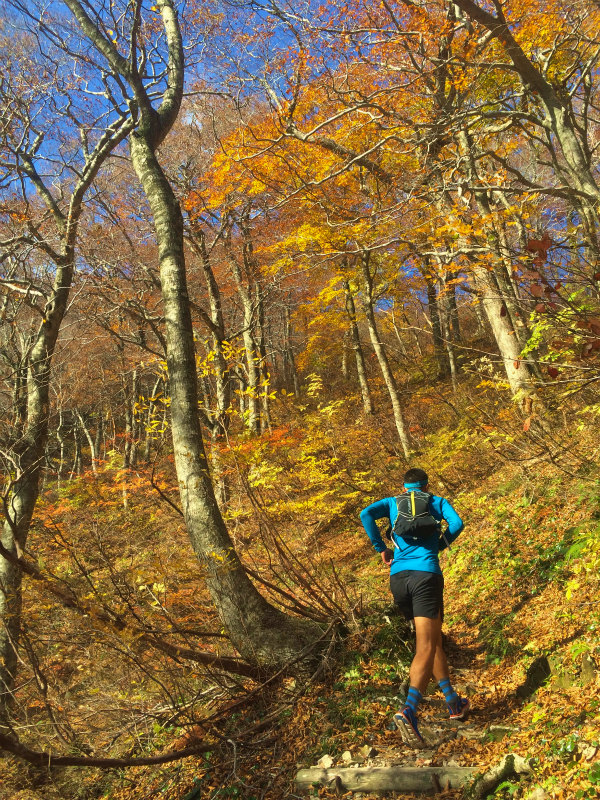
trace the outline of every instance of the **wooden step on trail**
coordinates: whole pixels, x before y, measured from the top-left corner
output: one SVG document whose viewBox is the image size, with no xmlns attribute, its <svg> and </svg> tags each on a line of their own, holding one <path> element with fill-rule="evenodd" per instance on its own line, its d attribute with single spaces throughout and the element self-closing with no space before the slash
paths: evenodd
<svg viewBox="0 0 600 800">
<path fill-rule="evenodd" d="M 470 767 L 440 766 L 436 767 L 374 766 L 372 767 L 342 768 L 326 768 L 315 767 L 300 769 L 296 777 L 296 783 L 299 789 L 310 789 L 316 785 L 324 786 L 342 791 L 365 792 L 411 792 L 432 793 L 439 792 L 447 788 L 460 788 L 476 774 L 478 768 Z"/>
</svg>

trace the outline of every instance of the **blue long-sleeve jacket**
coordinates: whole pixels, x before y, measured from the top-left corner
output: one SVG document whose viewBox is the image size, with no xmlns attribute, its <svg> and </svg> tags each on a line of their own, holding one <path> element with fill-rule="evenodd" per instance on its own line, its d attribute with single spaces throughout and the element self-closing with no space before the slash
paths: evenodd
<svg viewBox="0 0 600 800">
<path fill-rule="evenodd" d="M 439 562 L 438 553 L 455 540 L 464 528 L 464 524 L 452 505 L 444 498 L 433 495 L 430 502 L 430 513 L 438 521 L 446 520 L 448 527 L 441 538 L 437 533 L 417 544 L 411 544 L 399 536 L 394 536 L 394 556 L 389 574 L 394 574 L 404 570 L 415 570 L 442 574 Z M 377 519 L 387 518 L 393 526 L 398 513 L 395 497 L 387 497 L 368 506 L 361 512 L 360 518 L 364 528 L 376 551 L 382 553 L 387 547 L 376 524 Z"/>
</svg>

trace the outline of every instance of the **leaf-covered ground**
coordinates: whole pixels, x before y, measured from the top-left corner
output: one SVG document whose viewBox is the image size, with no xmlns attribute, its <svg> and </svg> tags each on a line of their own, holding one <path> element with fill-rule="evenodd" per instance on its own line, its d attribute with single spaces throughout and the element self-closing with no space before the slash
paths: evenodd
<svg viewBox="0 0 600 800">
<path fill-rule="evenodd" d="M 527 479 L 509 470 L 491 477 L 474 491 L 460 493 L 455 502 L 468 523 L 465 532 L 445 558 L 447 643 L 455 686 L 472 700 L 473 711 L 466 724 L 448 722 L 441 697 L 432 683 L 421 714 L 423 732 L 432 746 L 423 752 L 408 751 L 390 722 L 403 694 L 412 645 L 409 631 L 388 604 L 385 574 L 357 534 L 350 554 L 345 540 L 328 546 L 357 567 L 365 611 L 356 630 L 341 645 L 327 678 L 306 689 L 304 695 L 281 715 L 274 740 L 245 754 L 225 745 L 220 766 L 207 765 L 194 773 L 199 797 L 291 798 L 299 795 L 291 782 L 298 766 L 315 765 L 326 754 L 338 765 L 358 764 L 465 765 L 483 770 L 498 764 L 505 753 L 516 753 L 532 761 L 532 776 L 499 786 L 495 797 L 524 797 L 540 789 L 539 797 L 563 799 L 597 797 L 600 791 L 600 677 L 594 666 L 600 663 L 600 608 L 598 604 L 600 529 L 598 518 L 598 484 L 593 476 L 567 480 L 562 474 L 546 467 Z M 526 682 L 528 670 L 543 656 L 550 658 L 553 675 L 540 689 Z M 314 788 L 315 797 L 339 797 L 339 790 Z M 445 797 L 461 797 L 459 790 L 446 792 Z M 168 797 L 181 797 L 176 788 Z"/>
<path fill-rule="evenodd" d="M 440 429 L 421 461 L 432 477 L 432 491 L 449 496 L 467 523 L 465 531 L 442 560 L 446 579 L 446 635 L 455 686 L 472 700 L 473 711 L 467 723 L 450 724 L 434 684 L 422 707 L 421 724 L 430 747 L 421 753 L 406 749 L 390 721 L 402 699 L 413 646 L 410 631 L 391 607 L 385 571 L 358 523 L 358 510 L 372 500 L 395 492 L 403 471 L 383 432 L 367 425 L 349 424 L 343 406 L 332 404 L 296 424 L 293 418 L 259 442 L 242 441 L 223 456 L 242 487 L 232 494 L 227 520 L 242 558 L 272 586 L 289 570 L 287 589 L 299 602 L 310 602 L 326 618 L 341 609 L 345 628 L 337 632 L 323 669 L 306 684 L 287 677 L 261 687 L 242 681 L 228 683 L 189 664 L 138 651 L 135 639 L 91 626 L 27 584 L 28 631 L 49 681 L 47 700 L 65 719 L 61 748 L 117 755 L 151 755 L 202 741 L 214 744 L 210 752 L 165 765 L 106 772 L 70 769 L 38 770 L 7 759 L 0 799 L 29 797 L 119 800 L 204 800 L 285 800 L 301 796 L 293 781 L 297 770 L 330 755 L 334 764 L 456 764 L 488 769 L 510 751 L 531 760 L 532 775 L 500 786 L 495 797 L 540 797 L 582 800 L 599 796 L 600 784 L 600 486 L 594 464 L 573 454 L 568 465 L 507 458 L 501 469 L 494 468 L 499 440 L 450 426 Z M 148 489 L 148 475 L 124 476 L 108 464 L 100 478 L 75 481 L 59 491 L 50 486 L 39 511 L 32 540 L 44 565 L 91 600 L 168 635 L 178 626 L 192 643 L 227 652 L 178 515 Z M 52 732 L 25 664 L 22 696 L 27 715 L 23 735 L 32 745 Z M 313 796 L 338 797 L 340 789 L 314 787 Z M 531 675 L 553 673 L 538 689 Z M 176 498 L 165 467 L 163 490 Z"/>
</svg>

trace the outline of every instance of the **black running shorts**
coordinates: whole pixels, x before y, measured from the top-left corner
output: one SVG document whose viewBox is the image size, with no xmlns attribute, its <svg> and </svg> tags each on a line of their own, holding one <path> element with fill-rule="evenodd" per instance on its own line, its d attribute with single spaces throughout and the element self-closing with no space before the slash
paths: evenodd
<svg viewBox="0 0 600 800">
<path fill-rule="evenodd" d="M 424 617 L 433 619 L 438 618 L 438 612 L 443 620 L 443 596 L 444 580 L 442 575 L 423 571 L 405 570 L 390 576 L 390 587 L 395 603 L 409 621 L 415 617 Z"/>
</svg>

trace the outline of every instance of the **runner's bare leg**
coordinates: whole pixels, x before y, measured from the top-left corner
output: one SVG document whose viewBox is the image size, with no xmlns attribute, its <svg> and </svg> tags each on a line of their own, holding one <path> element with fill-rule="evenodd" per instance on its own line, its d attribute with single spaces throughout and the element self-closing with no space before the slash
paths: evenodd
<svg viewBox="0 0 600 800">
<path fill-rule="evenodd" d="M 416 652 L 410 667 L 410 684 L 424 694 L 431 677 L 435 672 L 436 679 L 445 670 L 443 677 L 447 677 L 447 663 L 442 649 L 441 634 L 442 621 L 439 615 L 436 619 L 424 617 L 415 617 L 414 621 L 416 637 Z"/>
</svg>

